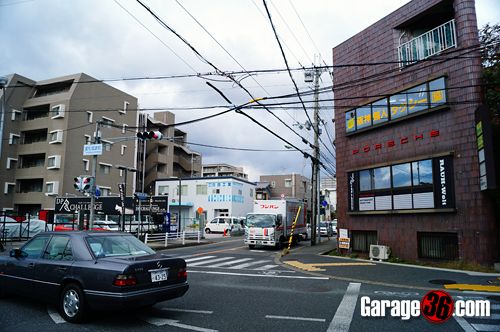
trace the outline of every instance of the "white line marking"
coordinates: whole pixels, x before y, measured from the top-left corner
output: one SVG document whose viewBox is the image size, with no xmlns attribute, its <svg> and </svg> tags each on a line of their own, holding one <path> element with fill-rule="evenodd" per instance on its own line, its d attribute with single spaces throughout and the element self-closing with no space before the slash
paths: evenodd
<svg viewBox="0 0 500 332">
<path fill-rule="evenodd" d="M 273 268 L 278 267 L 278 265 L 267 265 L 260 267 L 254 269 L 257 270 L 269 270 Z"/>
<path fill-rule="evenodd" d="M 150 324 L 157 326 L 162 326 L 167 325 L 181 328 L 191 330 L 203 332 L 217 332 L 217 330 L 208 329 L 200 327 L 194 326 L 178 323 L 180 321 L 176 320 L 168 319 L 152 317 L 141 315 L 140 318 Z"/>
<path fill-rule="evenodd" d="M 257 260 L 259 261 L 255 261 L 238 265 L 230 267 L 230 269 L 242 269 L 250 266 L 264 263 L 268 263 L 270 261 L 268 260 Z"/>
<path fill-rule="evenodd" d="M 57 311 L 49 307 L 48 306 L 47 311 L 51 319 L 57 324 L 66 323 L 66 322 L 60 315 Z"/>
<path fill-rule="evenodd" d="M 165 311 L 180 312 L 194 313 L 205 314 L 213 314 L 213 311 L 199 310 L 185 309 L 175 308 L 171 308 L 161 307 L 160 309 Z"/>
<path fill-rule="evenodd" d="M 472 324 L 472 326 L 475 330 L 480 331 L 500 331 L 500 325 L 479 324 L 478 324 Z"/>
<path fill-rule="evenodd" d="M 329 326 L 327 332 L 348 332 L 353 316 L 357 302 L 358 297 L 360 290 L 361 283 L 349 283 L 349 284 L 342 300 L 336 312 L 334 317 Z"/>
<path fill-rule="evenodd" d="M 234 257 L 221 257 L 219 258 L 218 258 L 207 260 L 197 262 L 193 263 L 188 263 L 187 266 L 189 267 L 196 266 L 218 262 L 227 260 L 234 259 Z"/>
<path fill-rule="evenodd" d="M 319 322 L 323 322 L 327 321 L 325 319 L 317 318 L 298 317 L 284 316 L 278 316 L 270 315 L 266 315 L 265 318 L 272 319 L 276 319 L 293 320 L 310 321 Z"/>
<path fill-rule="evenodd" d="M 473 318 L 478 319 L 485 319 L 500 320 L 500 314 L 490 314 L 490 316 L 477 317 L 473 317 Z"/>
<path fill-rule="evenodd" d="M 218 267 L 230 265 L 239 263 L 244 262 L 250 260 L 252 260 L 252 258 L 245 258 L 241 259 L 233 260 L 232 261 L 220 263 L 208 266 L 211 267 Z"/>
<path fill-rule="evenodd" d="M 465 332 L 476 332 L 476 330 L 462 317 L 454 316 L 454 318 L 457 322 L 462 328 Z"/>
<path fill-rule="evenodd" d="M 203 256 L 201 257 L 197 257 L 193 258 L 185 259 L 186 262 L 192 262 L 202 260 L 208 259 L 216 257 L 217 256 Z"/>
<path fill-rule="evenodd" d="M 263 253 L 267 251 L 262 250 L 250 250 L 250 252 L 254 252 Z"/>
<path fill-rule="evenodd" d="M 236 276 L 257 277 L 264 277 L 277 278 L 298 279 L 319 280 L 329 280 L 329 278 L 327 277 L 321 277 L 299 276 L 292 276 L 278 275 L 256 274 L 233 273 L 229 272 L 209 271 L 198 271 L 188 270 L 188 273 L 198 273 L 207 274 L 228 275 Z"/>
</svg>

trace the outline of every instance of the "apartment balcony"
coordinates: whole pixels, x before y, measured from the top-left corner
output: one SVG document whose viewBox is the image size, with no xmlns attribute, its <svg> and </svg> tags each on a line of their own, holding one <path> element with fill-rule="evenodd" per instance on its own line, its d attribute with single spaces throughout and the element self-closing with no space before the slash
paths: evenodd
<svg viewBox="0 0 500 332">
<path fill-rule="evenodd" d="M 14 204 L 41 204 L 42 202 L 45 198 L 45 194 L 42 192 L 23 192 L 21 193 L 17 192 L 14 194 L 14 198 L 13 200 Z"/>
<path fill-rule="evenodd" d="M 28 131 L 35 130 L 42 128 L 47 128 L 52 125 L 51 123 L 51 119 L 47 116 L 48 117 L 44 117 L 34 118 L 30 120 L 26 120 L 22 121 L 19 125 L 19 129 L 24 131 Z"/>
<path fill-rule="evenodd" d="M 402 44 L 398 48 L 398 55 L 400 63 L 400 69 L 440 53 L 451 48 L 457 47 L 455 20 L 451 20 L 443 24 L 416 37 Z"/>
<path fill-rule="evenodd" d="M 34 167 L 18 168 L 16 170 L 16 178 L 19 179 L 28 179 L 33 178 L 34 173 L 35 174 L 39 176 L 43 174 L 45 174 L 46 170 L 45 166 L 32 166 Z"/>
<path fill-rule="evenodd" d="M 17 147 L 17 153 L 20 154 L 34 154 L 47 151 L 48 148 L 48 144 L 46 140 L 44 141 L 36 142 L 28 144 L 19 144 Z"/>
</svg>

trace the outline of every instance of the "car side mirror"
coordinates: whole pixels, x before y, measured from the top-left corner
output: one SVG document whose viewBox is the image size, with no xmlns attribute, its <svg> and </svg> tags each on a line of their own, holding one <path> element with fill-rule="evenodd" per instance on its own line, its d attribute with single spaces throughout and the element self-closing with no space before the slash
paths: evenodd
<svg viewBox="0 0 500 332">
<path fill-rule="evenodd" d="M 277 216 L 276 225 L 279 226 L 281 225 L 283 220 L 282 218 L 283 218 L 281 214 L 278 214 Z"/>
<path fill-rule="evenodd" d="M 10 252 L 10 257 L 17 258 L 24 258 L 28 256 L 28 254 L 20 249 L 12 249 Z"/>
</svg>

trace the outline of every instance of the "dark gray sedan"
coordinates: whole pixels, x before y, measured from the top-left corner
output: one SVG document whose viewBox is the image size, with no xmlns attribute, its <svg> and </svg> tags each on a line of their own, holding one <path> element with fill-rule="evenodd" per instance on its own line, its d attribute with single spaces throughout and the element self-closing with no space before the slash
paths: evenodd
<svg viewBox="0 0 500 332">
<path fill-rule="evenodd" d="M 6 293 L 18 294 L 48 301 L 58 305 L 59 311 L 65 320 L 75 323 L 83 321 L 89 309 L 104 310 L 147 306 L 184 295 L 188 289 L 186 263 L 183 259 L 171 258 L 155 252 L 131 234 L 118 232 L 48 232 L 38 234 L 21 248 L 11 250 L 10 256 L 0 256 L 0 297 Z"/>
</svg>

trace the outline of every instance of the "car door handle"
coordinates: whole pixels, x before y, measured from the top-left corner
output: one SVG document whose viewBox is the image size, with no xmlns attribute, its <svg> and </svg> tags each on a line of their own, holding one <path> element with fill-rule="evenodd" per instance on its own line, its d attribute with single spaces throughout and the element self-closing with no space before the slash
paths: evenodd
<svg viewBox="0 0 500 332">
<path fill-rule="evenodd" d="M 33 263 L 29 263 L 27 266 L 27 268 L 31 268 L 30 269 L 34 268 L 35 264 Z"/>
<path fill-rule="evenodd" d="M 65 272 L 67 269 L 67 267 L 57 267 L 55 270 L 58 272 Z"/>
</svg>

